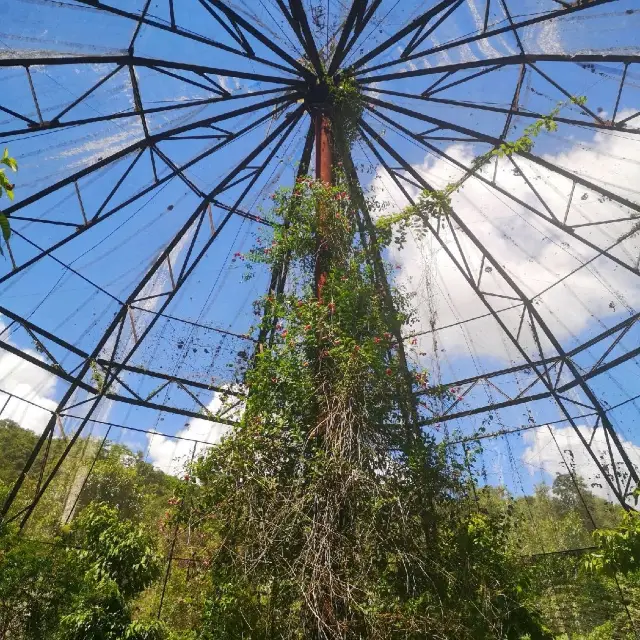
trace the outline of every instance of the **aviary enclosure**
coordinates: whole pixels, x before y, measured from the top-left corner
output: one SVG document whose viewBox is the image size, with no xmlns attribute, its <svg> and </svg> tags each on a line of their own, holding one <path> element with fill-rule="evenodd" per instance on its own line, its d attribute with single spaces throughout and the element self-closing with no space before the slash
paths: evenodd
<svg viewBox="0 0 640 640">
<path fill-rule="evenodd" d="M 637 0 L 128 0 L 17 0 L 3 7 L 0 46 L 0 142 L 5 154 L 10 199 L 2 197 L 3 258 L 0 262 L 0 396 L 3 534 L 48 553 L 83 546 L 69 532 L 93 502 L 143 524 L 158 546 L 158 571 L 131 593 L 118 586 L 131 611 L 158 622 L 144 632 L 127 626 L 127 637 L 244 638 L 632 638 L 640 624 L 640 584 L 628 562 L 606 556 L 621 522 L 631 550 L 639 489 L 640 241 L 640 5 Z M 3 638 L 30 637 L 9 597 Z M 77 611 L 64 617 L 70 637 L 126 637 L 80 633 Z"/>
</svg>

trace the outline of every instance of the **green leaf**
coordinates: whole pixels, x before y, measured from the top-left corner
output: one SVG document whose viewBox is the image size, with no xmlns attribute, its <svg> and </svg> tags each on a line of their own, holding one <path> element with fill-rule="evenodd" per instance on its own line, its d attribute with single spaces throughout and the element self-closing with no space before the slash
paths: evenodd
<svg viewBox="0 0 640 640">
<path fill-rule="evenodd" d="M 9 242 L 8 241 L 11 235 L 11 230 L 9 221 L 4 214 L 0 213 L 0 228 L 5 242 Z"/>
</svg>

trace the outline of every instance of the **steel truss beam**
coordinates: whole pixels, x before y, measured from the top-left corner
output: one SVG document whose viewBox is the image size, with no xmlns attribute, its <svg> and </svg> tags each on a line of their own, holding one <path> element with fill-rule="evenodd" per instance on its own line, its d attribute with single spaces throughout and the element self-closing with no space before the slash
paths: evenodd
<svg viewBox="0 0 640 640">
<path fill-rule="evenodd" d="M 612 346 L 616 346 L 618 342 L 640 319 L 640 312 L 633 315 L 571 350 L 567 351 L 567 357 L 574 358 L 616 334 L 619 334 Z M 531 369 L 531 364 L 526 362 L 521 364 L 445 383 L 446 387 L 459 387 L 502 376 L 520 372 L 525 372 Z M 589 377 L 593 377 L 613 367 L 609 364 L 603 365 L 604 359 L 609 355 L 610 349 L 605 354 L 591 370 L 584 374 Z M 537 367 L 543 366 L 549 368 L 561 363 L 560 356 L 553 356 L 534 361 L 533 364 Z M 635 349 L 622 356 L 623 362 L 636 356 Z M 418 396 L 430 394 L 428 390 L 416 392 Z M 488 412 L 491 408 L 491 404 L 484 408 Z M 597 368 L 599 373 L 594 373 Z"/>
<path fill-rule="evenodd" d="M 386 51 L 408 35 L 422 28 L 432 18 L 441 12 L 446 10 L 459 0 L 443 0 L 413 20 L 407 25 L 392 36 L 350 65 L 350 68 L 354 70 L 358 69 L 371 60 Z"/>
<path fill-rule="evenodd" d="M 622 235 L 608 247 L 603 248 L 577 234 L 572 226 L 560 221 L 548 208 L 546 213 L 518 198 L 509 191 L 500 187 L 477 172 L 455 159 L 427 141 L 424 137 L 400 125 L 375 109 L 370 108 L 370 111 L 403 133 L 438 155 L 445 158 L 466 171 L 468 176 L 472 175 L 495 190 L 534 213 L 548 223 L 561 230 L 596 252 L 596 257 L 602 255 L 636 275 L 640 275 L 640 269 L 627 263 L 611 253 L 611 249 L 620 244 L 634 233 L 633 229 Z M 574 185 L 579 184 L 628 208 L 635 212 L 640 212 L 640 205 L 584 178 L 531 153 L 519 152 L 522 157 L 572 181 Z M 414 111 L 374 98 L 367 98 L 368 103 L 424 121 L 468 135 L 479 142 L 485 142 L 497 147 L 501 144 L 501 140 L 476 131 L 424 115 Z"/>
<path fill-rule="evenodd" d="M 171 130 L 157 138 L 153 136 L 147 140 L 142 139 L 136 143 L 101 161 L 53 184 L 37 193 L 4 210 L 5 215 L 11 217 L 14 212 L 72 183 L 76 183 L 79 179 L 108 164 L 137 151 L 137 155 L 101 205 L 96 214 L 74 232 L 20 265 L 16 265 L 13 270 L 0 278 L 0 285 L 77 237 L 171 179 L 203 159 L 218 151 L 272 117 L 272 113 L 267 113 L 255 122 L 232 134 L 181 166 L 173 169 L 166 175 L 118 205 L 104 212 L 104 210 L 152 140 L 154 144 L 174 134 L 177 129 Z M 217 122 L 242 114 L 281 104 L 277 98 L 258 105 L 254 105 L 215 117 Z M 228 210 L 228 205 L 220 204 L 217 198 L 204 194 L 204 200 Z M 240 211 L 236 208 L 233 212 L 257 220 L 257 216 Z M 190 131 L 191 125 L 186 125 Z"/>
<path fill-rule="evenodd" d="M 199 75 L 208 74 L 267 83 L 272 83 L 294 86 L 300 86 L 305 83 L 299 78 L 292 78 L 241 71 L 190 63 L 151 58 L 129 54 L 121 54 L 117 55 L 84 55 L 40 57 L 0 58 L 0 67 L 58 66 L 88 64 L 114 64 L 125 67 L 130 65 L 143 67 L 169 69 L 192 72 Z"/>
<path fill-rule="evenodd" d="M 105 368 L 114 364 L 120 366 L 123 371 L 140 374 L 142 376 L 164 381 L 173 382 L 192 387 L 199 390 L 212 391 L 244 398 L 244 393 L 222 387 L 156 371 L 98 357 L 94 361 Z M 90 359 L 90 354 L 74 345 L 4 307 L 0 307 L 0 314 L 10 318 L 12 322 L 22 326 L 41 347 L 45 348 L 40 338 L 51 341 L 68 352 L 85 360 Z M 70 382 L 77 382 L 80 387 L 96 395 L 99 393 L 99 389 L 77 378 L 57 364 L 49 353 L 49 357 L 53 362 L 53 366 L 47 366 L 47 364 L 36 358 L 31 357 L 30 362 Z M 20 356 L 22 351 L 4 342 L 0 342 L 3 348 Z M 121 398 L 120 394 L 112 393 L 107 398 L 116 400 Z M 167 411 L 173 411 L 170 406 Z"/>
<path fill-rule="evenodd" d="M 640 54 L 619 54 L 615 53 L 593 54 L 577 54 L 573 55 L 561 54 L 521 54 L 446 64 L 436 66 L 386 74 L 376 75 L 358 78 L 360 82 L 380 82 L 426 76 L 443 73 L 452 74 L 458 71 L 467 71 L 477 68 L 496 68 L 511 65 L 531 64 L 538 62 L 560 62 L 580 64 L 595 63 L 622 63 L 626 65 L 640 62 Z M 374 70 L 368 69 L 362 72 L 363 73 Z"/>
<path fill-rule="evenodd" d="M 402 57 L 396 60 L 376 65 L 359 71 L 358 75 L 386 68 L 421 58 L 425 56 L 445 51 L 505 33 L 512 32 L 520 28 L 547 21 L 589 8 L 617 1 L 618 0 L 593 0 L 588 3 L 580 3 L 573 7 L 538 15 L 528 19 L 489 31 L 486 31 L 420 52 Z M 352 69 L 358 69 L 378 55 L 392 46 L 400 39 L 420 26 L 419 25 L 407 31 L 398 39 L 396 34 L 390 38 L 381 45 L 351 65 Z M 466 65 L 470 69 L 473 63 L 469 61 Z M 447 4 L 453 4 L 454 0 Z"/>
<path fill-rule="evenodd" d="M 309 72 L 300 63 L 274 44 L 227 6 L 216 0 L 207 0 L 213 5 L 221 10 L 234 25 L 240 25 L 279 56 L 283 60 L 290 63 L 291 68 L 251 54 L 245 48 L 237 49 L 193 32 L 182 29 L 175 25 L 168 25 L 158 20 L 148 17 L 145 10 L 140 14 L 126 11 L 97 0 L 74 0 L 77 2 L 110 13 L 133 20 L 137 23 L 136 35 L 142 23 L 180 36 L 239 56 L 243 58 L 291 73 L 297 72 L 303 75 Z"/>
<path fill-rule="evenodd" d="M 626 480 L 631 478 L 636 486 L 640 486 L 640 478 L 604 409 L 580 372 L 564 350 L 535 307 L 502 266 L 473 233 L 456 212 L 452 211 L 449 216 L 472 243 L 483 258 L 511 289 L 527 311 L 542 360 L 542 348 L 537 337 L 536 324 L 558 355 L 566 370 L 576 382 L 575 387 L 584 393 L 590 404 L 589 409 L 597 414 L 599 423 L 613 444 L 613 448 L 625 465 Z M 428 219 L 423 217 L 423 222 L 489 312 L 524 360 L 528 363 L 572 427 L 619 502 L 626 509 L 630 508 L 627 502 L 629 483 L 622 489 L 620 473 L 614 454 L 610 453 L 608 464 L 604 465 L 583 435 L 567 408 L 567 402 L 554 387 L 550 379 L 549 371 L 543 363 L 542 371 L 535 364 L 521 346 L 518 339 L 502 320 L 492 303 L 492 298 L 482 291 L 466 265 L 459 260 Z M 415 203 L 394 171 L 384 159 L 372 141 L 373 140 L 424 189 L 433 190 L 422 176 L 365 121 L 360 120 L 361 132 L 366 143 L 409 202 Z"/>
<path fill-rule="evenodd" d="M 507 115 L 509 117 L 517 116 L 534 119 L 541 119 L 549 115 L 537 112 L 525 111 L 512 107 L 506 108 L 478 103 L 441 98 L 434 98 L 429 94 L 425 96 L 412 94 L 404 92 L 365 86 L 363 90 L 371 91 L 379 94 L 413 99 L 428 102 L 442 104 L 469 109 L 474 109 Z M 599 120 L 595 122 L 588 120 L 578 120 L 558 115 L 553 118 L 556 122 L 601 130 L 623 131 L 628 134 L 640 134 L 640 128 L 634 129 L 619 124 L 609 123 Z M 465 82 L 466 78 L 460 82 Z"/>
<path fill-rule="evenodd" d="M 373 0 L 368 7 L 369 0 L 353 0 L 351 8 L 348 14 L 341 31 L 339 40 L 329 66 L 328 75 L 333 76 L 343 62 L 353 46 L 368 24 L 383 0 Z"/>
<path fill-rule="evenodd" d="M 459 403 L 455 402 L 441 415 L 422 420 L 420 424 L 424 426 L 434 424 L 439 424 L 473 415 L 477 415 L 541 400 L 553 398 L 554 392 L 560 394 L 579 387 L 580 383 L 577 379 L 564 384 L 554 386 L 554 391 L 549 390 L 523 396 L 523 392 L 512 398 L 493 384 L 491 386 L 509 399 L 457 412 L 450 411 Z M 582 376 L 585 382 L 607 372 L 616 367 L 640 356 L 640 348 L 636 348 L 606 363 L 596 366 Z M 481 375 L 458 382 L 446 383 L 446 385 L 455 388 L 468 386 L 467 392 L 479 382 L 487 382 L 495 374 L 491 373 L 485 376 Z M 543 360 L 534 361 L 535 366 L 544 367 L 550 364 L 555 365 L 563 363 L 559 357 Z M 513 373 L 533 367 L 523 366 L 513 367 Z M 525 392 L 533 385 L 529 385 L 524 391 Z M 595 410 L 592 415 L 598 415 Z M 428 391 L 423 393 L 428 395 Z"/>
<path fill-rule="evenodd" d="M 84 418 L 33 499 L 22 519 L 21 526 L 25 525 L 34 509 L 104 396 L 109 390 L 117 375 L 128 362 L 161 316 L 156 314 L 133 343 L 126 356 L 116 363 L 115 358 L 119 346 L 129 307 L 137 299 L 144 288 L 158 270 L 162 268 L 168 256 L 186 234 L 195 226 L 196 230 L 176 285 L 160 306 L 160 313 L 166 309 L 182 285 L 197 266 L 233 215 L 230 211 L 188 266 L 193 245 L 205 215 L 207 202 L 203 201 L 184 224 L 131 293 L 98 342 L 90 357 L 82 367 L 77 378 L 82 379 L 90 371 L 91 362 L 97 359 L 109 341 L 113 341 L 112 352 L 100 393 L 89 405 Z M 236 166 L 218 184 L 209 194 L 213 199 L 225 190 L 237 174 L 244 169 L 278 138 L 280 142 L 274 146 L 236 201 L 234 206 L 239 206 L 282 144 L 302 117 L 303 107 L 299 106 L 293 113 L 291 118 L 287 118 L 279 125 Z M 0 518 L 5 518 L 38 454 L 55 427 L 55 418 L 51 417 L 19 477 L 7 497 L 0 513 Z M 60 402 L 55 413 L 62 414 L 78 387 L 77 382 L 70 385 Z"/>
</svg>

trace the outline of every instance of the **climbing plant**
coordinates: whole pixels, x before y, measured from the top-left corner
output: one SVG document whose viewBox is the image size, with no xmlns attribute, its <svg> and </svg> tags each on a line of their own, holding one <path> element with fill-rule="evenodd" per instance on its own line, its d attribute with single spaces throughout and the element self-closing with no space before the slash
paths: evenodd
<svg viewBox="0 0 640 640">
<path fill-rule="evenodd" d="M 358 238 L 360 212 L 351 199 L 344 174 L 336 170 L 334 187 L 306 177 L 274 195 L 272 220 L 288 220 L 242 258 L 250 263 L 289 264 L 288 292 L 270 294 L 255 303 L 266 336 L 242 381 L 250 391 L 241 422 L 221 441 L 194 464 L 190 514 L 217 544 L 211 562 L 211 592 L 204 618 L 203 638 L 384 638 L 395 637 L 518 638 L 527 633 L 534 639 L 546 636 L 534 613 L 522 604 L 514 557 L 504 543 L 509 517 L 469 514 L 470 482 L 462 464 L 434 436 L 414 427 L 414 390 L 428 383 L 428 373 L 408 366 L 393 331 L 395 326 L 412 324 L 411 297 L 393 282 L 392 268 L 375 269 L 373 251 L 384 251 L 384 237 L 378 246 L 364 245 Z M 325 272 L 317 273 L 317 252 L 330 255 Z M 449 396 L 452 390 L 434 387 L 431 397 Z"/>
<path fill-rule="evenodd" d="M 7 176 L 5 166 L 15 173 L 18 169 L 18 163 L 13 157 L 9 156 L 9 152 L 6 147 L 3 154 L 0 158 L 0 198 L 4 193 L 10 200 L 14 200 L 14 185 Z M 9 221 L 7 217 L 0 210 L 0 228 L 5 244 L 8 243 L 11 233 Z M 3 250 L 0 243 L 0 255 L 3 255 Z"/>
<path fill-rule="evenodd" d="M 567 101 L 559 102 L 551 112 L 536 120 L 524 129 L 523 135 L 512 141 L 505 141 L 486 152 L 474 158 L 471 164 L 471 170 L 456 181 L 448 183 L 443 189 L 423 189 L 414 203 L 395 213 L 381 216 L 376 222 L 379 232 L 388 239 L 392 236 L 398 248 L 402 248 L 407 239 L 407 234 L 412 231 L 418 239 L 424 237 L 430 220 L 449 215 L 452 211 L 451 199 L 469 177 L 478 173 L 494 159 L 509 157 L 515 154 L 530 152 L 534 148 L 535 140 L 543 131 L 554 132 L 558 129 L 556 119 L 564 107 L 574 104 L 582 106 L 586 103 L 586 96 L 574 96 Z"/>
</svg>

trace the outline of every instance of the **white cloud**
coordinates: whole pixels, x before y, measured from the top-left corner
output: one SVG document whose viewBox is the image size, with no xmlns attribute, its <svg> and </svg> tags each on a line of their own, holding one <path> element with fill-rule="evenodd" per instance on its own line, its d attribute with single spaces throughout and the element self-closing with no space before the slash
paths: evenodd
<svg viewBox="0 0 640 640">
<path fill-rule="evenodd" d="M 220 440 L 230 429 L 229 425 L 202 419 L 191 419 L 185 428 L 177 432 L 177 436 L 186 440 L 180 440 L 158 434 L 148 434 L 148 454 L 150 462 L 163 471 L 176 475 L 180 474 L 191 459 L 195 447 L 195 457 L 200 454 L 212 445 L 217 444 Z M 220 412 L 223 406 L 222 399 L 219 393 L 215 393 L 207 408 L 213 415 Z M 237 420 L 240 416 L 243 408 L 239 406 L 224 414 L 226 419 Z"/>
<path fill-rule="evenodd" d="M 51 416 L 50 412 L 45 409 L 55 410 L 57 403 L 54 399 L 57 377 L 33 364 L 12 353 L 1 351 L 0 356 L 0 390 L 18 396 L 10 399 L 0 418 L 13 420 L 22 427 L 41 434 Z M 23 349 L 25 353 L 40 360 L 44 360 L 35 350 Z M 4 403 L 7 395 L 0 393 L 0 402 Z"/>
<path fill-rule="evenodd" d="M 582 443 L 579 436 L 572 427 L 544 427 L 524 433 L 524 437 L 527 447 L 522 455 L 522 460 L 532 473 L 541 470 L 548 476 L 546 480 L 551 481 L 559 474 L 566 474 L 569 469 L 584 479 L 589 490 L 601 497 L 613 500 L 614 496 L 591 456 Z M 610 467 L 607 441 L 603 430 L 600 426 L 593 437 L 592 449 L 604 468 Z M 618 435 L 625 450 L 635 467 L 640 469 L 640 447 Z M 583 437 L 589 441 L 593 431 L 591 427 L 581 425 L 577 427 Z M 614 454 L 614 458 L 621 471 L 625 468 L 620 457 Z"/>
<path fill-rule="evenodd" d="M 456 212 L 527 296 L 537 296 L 536 308 L 557 338 L 570 340 L 591 326 L 595 319 L 614 320 L 616 312 L 640 306 L 640 291 L 636 277 L 604 257 L 569 275 L 596 253 L 568 234 L 558 230 L 477 179 L 469 179 L 452 200 Z M 402 250 L 392 250 L 390 258 L 400 266 L 399 280 L 418 296 L 415 302 L 419 310 L 419 324 L 413 330 L 428 330 L 432 324 L 441 327 L 488 313 L 487 309 L 461 275 L 434 237 L 428 235 L 423 241 L 411 236 Z M 639 200 L 632 188 L 637 184 L 639 144 L 633 135 L 596 133 L 590 141 L 570 141 L 565 152 L 543 155 L 546 160 L 566 168 L 633 200 Z M 514 348 L 491 317 L 469 323 L 465 326 L 439 332 L 439 347 L 458 354 L 488 355 L 508 360 L 517 355 Z M 567 205 L 571 184 L 569 180 L 518 158 L 516 162 L 561 221 Z M 573 224 L 629 216 L 631 211 L 614 203 L 599 201 L 597 195 L 579 186 L 575 190 L 568 222 Z M 501 160 L 497 174 L 497 184 L 521 200 L 544 212 L 543 207 L 521 176 L 517 175 L 509 161 Z M 445 160 L 427 156 L 423 163 L 413 167 L 436 189 L 461 176 L 461 172 Z M 633 221 L 607 225 L 585 227 L 579 232 L 598 246 L 606 247 L 634 225 Z M 404 195 L 382 172 L 373 185 L 383 200 L 389 200 L 393 211 L 407 204 Z M 494 269 L 485 263 L 481 288 L 486 292 L 502 295 L 514 295 Z M 457 234 L 472 272 L 478 277 L 481 255 L 459 230 Z M 615 256 L 631 263 L 640 251 L 640 233 L 615 249 Z M 467 145 L 454 143 L 445 152 L 468 166 L 479 151 Z M 526 322 L 520 336 L 521 343 L 529 353 L 535 355 L 535 343 Z M 507 325 L 516 333 L 520 316 L 521 308 L 501 314 Z M 489 298 L 496 309 L 506 309 L 516 301 L 495 297 Z M 445 226 L 442 236 L 448 247 L 457 256 L 455 239 Z M 432 348 L 430 336 L 420 347 L 426 351 Z M 493 177 L 492 165 L 484 170 L 487 177 Z M 544 293 L 549 286 L 566 277 L 563 281 Z M 410 189 L 414 198 L 418 189 Z"/>
<path fill-rule="evenodd" d="M 229 93 L 233 93 L 233 89 L 229 83 L 229 79 L 225 76 L 217 75 L 216 78 L 217 82 L 223 89 Z"/>
</svg>

